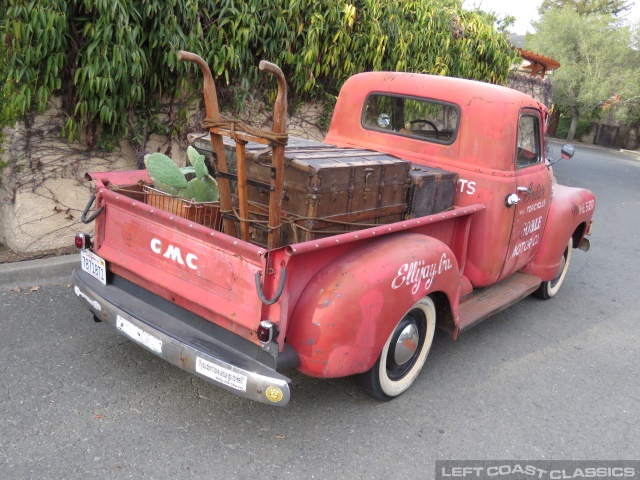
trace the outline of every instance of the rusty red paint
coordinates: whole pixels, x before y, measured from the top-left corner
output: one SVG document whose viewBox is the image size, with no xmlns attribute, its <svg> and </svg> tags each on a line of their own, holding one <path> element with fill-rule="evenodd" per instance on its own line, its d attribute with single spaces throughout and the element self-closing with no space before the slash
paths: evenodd
<svg viewBox="0 0 640 480">
<path fill-rule="evenodd" d="M 455 303 L 458 272 L 456 259 L 450 249 L 441 242 L 425 235 L 408 233 L 388 236 L 340 257 L 318 272 L 305 289 L 294 312 L 295 321 L 289 325 L 288 341 L 296 346 L 301 359 L 300 371 L 311 376 L 330 377 L 359 373 L 371 367 L 395 324 L 418 299 L 433 292 L 442 292 Z M 313 339 L 313 347 L 306 345 L 309 338 Z"/>
</svg>

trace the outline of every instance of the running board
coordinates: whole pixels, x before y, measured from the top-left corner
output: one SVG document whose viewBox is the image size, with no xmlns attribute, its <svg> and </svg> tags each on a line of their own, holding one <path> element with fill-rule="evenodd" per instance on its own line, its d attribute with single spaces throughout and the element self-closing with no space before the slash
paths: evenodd
<svg viewBox="0 0 640 480">
<path fill-rule="evenodd" d="M 496 284 L 492 286 L 475 290 L 464 298 L 460 303 L 458 311 L 459 319 L 459 326 L 458 333 L 467 330 L 473 326 L 493 315 L 509 307 L 534 292 L 541 285 L 541 280 L 537 277 L 521 273 L 515 273 Z"/>
</svg>

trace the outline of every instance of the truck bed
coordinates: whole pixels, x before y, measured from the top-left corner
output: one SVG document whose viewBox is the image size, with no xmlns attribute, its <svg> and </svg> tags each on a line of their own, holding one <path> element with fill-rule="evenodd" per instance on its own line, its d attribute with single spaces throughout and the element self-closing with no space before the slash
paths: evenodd
<svg viewBox="0 0 640 480">
<path fill-rule="evenodd" d="M 299 360 L 295 348 L 286 342 L 286 333 L 297 304 L 306 286 L 318 272 L 335 260 L 394 234 L 423 234 L 449 245 L 463 268 L 469 224 L 472 214 L 483 209 L 482 204 L 435 214 L 286 246 L 270 251 L 146 203 L 139 187 L 149 181 L 145 171 L 90 174 L 98 188 L 98 206 L 105 210 L 97 217 L 93 251 L 106 261 L 108 273 L 105 286 L 81 270 L 74 273 L 75 294 L 86 303 L 97 318 L 107 322 L 151 352 L 161 356 L 175 365 L 242 396 L 269 403 L 285 405 L 289 397 L 288 379 L 279 373 L 277 369 L 297 367 Z M 274 350 L 265 349 L 257 338 L 258 327 L 262 319 L 274 320 L 283 334 Z M 271 304 L 263 302 L 264 298 L 278 300 Z M 281 286 L 281 298 L 275 293 Z"/>
</svg>

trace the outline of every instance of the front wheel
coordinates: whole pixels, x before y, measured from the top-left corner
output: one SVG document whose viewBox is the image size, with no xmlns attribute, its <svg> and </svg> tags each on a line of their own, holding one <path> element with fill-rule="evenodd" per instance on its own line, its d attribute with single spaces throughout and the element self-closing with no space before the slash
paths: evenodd
<svg viewBox="0 0 640 480">
<path fill-rule="evenodd" d="M 542 282 L 539 288 L 534 293 L 535 296 L 542 299 L 547 300 L 554 297 L 559 290 L 565 278 L 569 265 L 572 253 L 573 245 L 573 240 L 571 237 L 564 252 L 559 271 L 557 277 L 550 281 Z"/>
<path fill-rule="evenodd" d="M 368 371 L 359 376 L 360 387 L 367 393 L 378 400 L 385 401 L 391 400 L 403 393 L 413 384 L 424 364 L 433 339 L 436 321 L 436 311 L 433 299 L 426 297 L 417 302 L 402 318 L 386 341 L 381 353 L 373 367 Z"/>
</svg>

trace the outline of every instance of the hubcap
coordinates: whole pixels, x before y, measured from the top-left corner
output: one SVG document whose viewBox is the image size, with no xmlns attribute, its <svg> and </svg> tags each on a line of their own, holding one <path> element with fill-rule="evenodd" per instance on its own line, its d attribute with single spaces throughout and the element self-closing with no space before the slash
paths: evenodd
<svg viewBox="0 0 640 480">
<path fill-rule="evenodd" d="M 390 379 L 395 381 L 404 377 L 413 367 L 420 352 L 421 346 L 423 345 L 426 333 L 426 320 L 422 312 L 417 309 L 408 313 L 403 319 L 397 327 L 390 341 L 389 347 L 386 360 L 386 369 L 387 375 Z"/>
<path fill-rule="evenodd" d="M 394 351 L 394 359 L 396 364 L 400 366 L 408 362 L 413 356 L 418 348 L 419 338 L 419 333 L 417 327 L 413 322 L 404 328 L 398 337 Z"/>
</svg>

